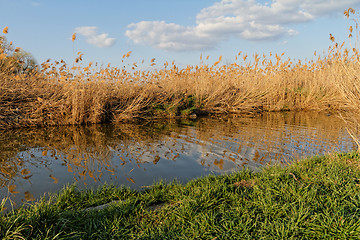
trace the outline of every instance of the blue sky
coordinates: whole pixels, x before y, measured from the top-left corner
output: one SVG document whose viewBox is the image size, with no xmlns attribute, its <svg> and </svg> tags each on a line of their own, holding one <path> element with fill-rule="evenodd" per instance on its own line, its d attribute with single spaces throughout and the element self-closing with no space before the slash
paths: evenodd
<svg viewBox="0 0 360 240">
<path fill-rule="evenodd" d="M 350 7 L 359 10 L 360 0 L 229 0 L 107 0 L 103 1 L 89 0 L 0 0 L 1 11 L 0 18 L 0 29 L 9 26 L 8 41 L 13 41 L 15 45 L 33 54 L 39 63 L 49 58 L 53 60 L 63 59 L 69 63 L 73 62 L 77 51 L 83 52 L 85 61 L 97 62 L 120 67 L 124 65 L 121 61 L 123 54 L 132 51 L 130 58 L 126 60 L 127 63 L 140 62 L 143 58 L 150 66 L 150 59 L 156 58 L 157 67 L 166 61 L 174 61 L 181 66 L 200 64 L 200 53 L 204 56 L 210 55 L 209 63 L 213 63 L 222 55 L 224 64 L 233 62 L 236 54 L 241 51 L 251 56 L 255 53 L 280 53 L 285 52 L 285 56 L 294 59 L 311 59 L 315 50 L 319 53 L 325 52 L 330 44 L 329 33 L 333 34 L 338 42 L 346 39 L 350 22 L 343 15 L 344 10 Z M 75 31 L 78 37 L 73 45 L 71 37 Z"/>
</svg>

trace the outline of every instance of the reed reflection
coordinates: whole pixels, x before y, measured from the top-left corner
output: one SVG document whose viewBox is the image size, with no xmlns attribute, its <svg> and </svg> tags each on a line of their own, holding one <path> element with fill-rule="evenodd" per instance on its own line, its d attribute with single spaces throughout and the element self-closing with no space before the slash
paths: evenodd
<svg viewBox="0 0 360 240">
<path fill-rule="evenodd" d="M 219 174 L 245 167 L 252 169 L 258 169 L 267 164 L 286 162 L 307 155 L 323 154 L 332 151 L 347 151 L 356 147 L 344 128 L 343 121 L 335 116 L 319 113 L 300 113 L 270 113 L 252 117 L 220 118 L 203 118 L 196 121 L 146 122 L 139 124 L 131 124 L 76 126 L 67 126 L 52 128 L 13 130 L 1 133 L 0 156 L 0 196 L 9 196 L 17 201 L 32 201 L 46 192 L 56 191 L 66 184 L 78 181 L 81 185 L 97 185 L 105 182 L 136 187 L 153 184 L 154 179 L 158 178 L 187 180 L 211 173 Z"/>
</svg>

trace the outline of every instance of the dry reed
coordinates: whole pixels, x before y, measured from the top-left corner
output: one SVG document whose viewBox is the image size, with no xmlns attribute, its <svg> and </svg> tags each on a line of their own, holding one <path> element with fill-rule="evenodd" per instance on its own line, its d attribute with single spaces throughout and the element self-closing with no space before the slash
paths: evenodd
<svg viewBox="0 0 360 240">
<path fill-rule="evenodd" d="M 201 64 L 180 69 L 173 63 L 165 63 L 162 70 L 137 70 L 137 63 L 133 63 L 131 71 L 124 68 L 96 66 L 91 63 L 85 66 L 81 63 L 83 54 L 79 52 L 73 66 L 68 66 L 64 61 L 44 62 L 35 70 L 20 73 L 13 70 L 20 63 L 8 61 L 9 54 L 0 59 L 0 129 L 20 127 L 68 124 L 79 124 L 126 121 L 147 118 L 162 118 L 187 117 L 193 114 L 232 114 L 267 111 L 294 111 L 305 110 L 328 111 L 358 111 L 360 106 L 359 51 L 355 48 L 349 49 L 335 42 L 334 36 L 329 35 L 334 44 L 330 47 L 327 55 L 310 61 L 297 61 L 282 58 L 284 54 L 254 55 L 253 59 L 242 53 L 238 54 L 236 62 L 228 65 L 220 65 L 222 56 L 212 65 L 204 63 L 201 55 Z M 348 16 L 354 13 L 350 8 L 344 14 Z M 122 57 L 130 57 L 131 50 Z M 151 66 L 155 64 L 155 57 L 150 62 Z M 76 35 L 72 34 L 72 41 L 76 40 Z M 349 37 L 354 31 L 351 26 Z M 8 32 L 6 27 L 3 32 Z"/>
</svg>

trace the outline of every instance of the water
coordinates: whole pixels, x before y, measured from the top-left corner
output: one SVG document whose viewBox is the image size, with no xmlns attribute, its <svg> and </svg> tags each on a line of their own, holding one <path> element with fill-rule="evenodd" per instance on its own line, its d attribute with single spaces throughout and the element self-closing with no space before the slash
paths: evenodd
<svg viewBox="0 0 360 240">
<path fill-rule="evenodd" d="M 24 129 L 7 131 L 0 134 L 0 198 L 8 196 L 18 207 L 21 203 L 34 201 L 48 192 L 57 192 L 65 185 L 76 182 L 79 188 L 94 187 L 105 183 L 128 186 L 139 189 L 161 179 L 168 182 L 175 179 L 184 183 L 189 180 L 210 174 L 219 174 L 231 172 L 246 167 L 256 171 L 269 164 L 280 163 L 285 164 L 302 157 L 327 153 L 334 151 L 349 151 L 357 148 L 345 129 L 344 122 L 336 116 L 323 113 L 268 113 L 257 117 L 217 118 L 202 118 L 195 121 L 183 120 L 168 122 L 150 122 L 139 124 L 109 124 L 85 126 L 69 126 L 34 129 Z"/>
</svg>

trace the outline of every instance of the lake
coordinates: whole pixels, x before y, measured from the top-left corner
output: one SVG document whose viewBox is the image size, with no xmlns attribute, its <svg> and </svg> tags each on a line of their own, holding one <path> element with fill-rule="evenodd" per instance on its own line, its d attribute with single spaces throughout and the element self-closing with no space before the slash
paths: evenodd
<svg viewBox="0 0 360 240">
<path fill-rule="evenodd" d="M 107 124 L 84 126 L 65 126 L 34 129 L 19 129 L 0 132 L 0 197 L 9 197 L 17 207 L 22 203 L 36 200 L 48 192 L 52 193 L 60 190 L 64 185 L 76 183 L 80 189 L 99 186 L 105 183 L 126 186 L 136 189 L 140 189 L 162 179 L 167 182 L 177 180 L 184 183 L 192 179 L 210 174 L 221 174 L 247 168 L 257 171 L 270 164 L 289 164 L 295 159 L 337 151 L 349 151 L 357 148 L 347 132 L 343 120 L 334 115 L 326 113 L 288 112 L 280 112 L 252 116 L 232 117 L 206 117 L 195 120 L 177 120 L 144 122 L 137 124 Z"/>
</svg>

